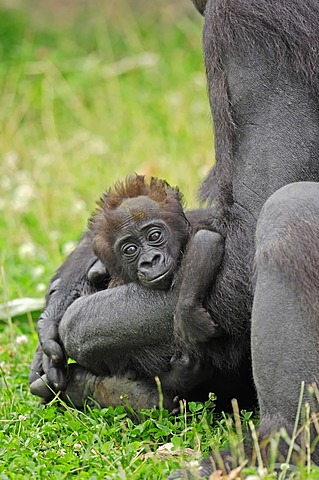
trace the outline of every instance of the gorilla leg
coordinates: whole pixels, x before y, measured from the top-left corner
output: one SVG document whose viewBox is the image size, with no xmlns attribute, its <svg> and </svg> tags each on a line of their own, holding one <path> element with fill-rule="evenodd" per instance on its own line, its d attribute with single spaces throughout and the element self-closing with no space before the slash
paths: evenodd
<svg viewBox="0 0 319 480">
<path fill-rule="evenodd" d="M 319 380 L 319 247 L 319 183 L 303 182 L 288 185 L 280 189 L 268 199 L 263 208 L 257 225 L 256 238 L 256 283 L 252 319 L 252 351 L 253 373 L 257 389 L 261 416 L 260 436 L 265 437 L 283 425 L 291 433 L 296 415 L 301 385 L 304 380 L 306 385 L 304 401 L 312 404 L 313 399 L 309 397 L 307 385 Z M 318 451 L 313 454 L 313 461 L 319 461 Z M 318 405 L 312 406 L 318 413 Z"/>
</svg>

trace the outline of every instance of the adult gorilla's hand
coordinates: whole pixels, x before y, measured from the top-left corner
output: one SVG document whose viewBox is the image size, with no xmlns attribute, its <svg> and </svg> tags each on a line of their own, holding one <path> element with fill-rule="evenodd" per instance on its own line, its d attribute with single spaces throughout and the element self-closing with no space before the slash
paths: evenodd
<svg viewBox="0 0 319 480">
<path fill-rule="evenodd" d="M 40 340 L 32 362 L 29 378 L 32 393 L 43 396 L 40 390 L 37 394 L 37 388 L 41 385 L 38 381 L 34 386 L 34 384 L 45 372 L 46 380 L 55 391 L 62 390 L 66 387 L 66 376 L 64 371 L 64 367 L 66 363 L 66 357 L 59 340 L 58 331 L 58 326 L 65 311 L 73 299 L 67 299 L 59 287 L 61 284 L 61 278 L 56 278 L 50 283 L 46 297 L 46 306 L 39 319 L 37 327 Z M 44 398 L 49 398 L 52 394 L 49 390 Z"/>
<path fill-rule="evenodd" d="M 93 255 L 89 238 L 85 236 L 79 244 L 76 250 L 66 260 L 50 283 L 46 296 L 46 306 L 39 319 L 37 328 L 40 341 L 33 359 L 29 379 L 31 392 L 47 400 L 52 397 L 52 391 L 65 390 L 67 381 L 66 376 L 66 368 L 67 358 L 58 331 L 59 324 L 68 307 L 79 297 L 85 293 L 93 293 L 105 287 L 107 283 L 107 272 L 99 260 Z M 45 386 L 46 382 L 52 390 Z"/>
<path fill-rule="evenodd" d="M 115 376 L 95 375 L 82 366 L 73 363 L 68 366 L 67 381 L 67 388 L 61 393 L 60 398 L 78 408 L 82 408 L 85 403 L 93 406 L 97 404 L 102 408 L 110 406 L 125 405 L 129 404 L 131 409 L 136 412 L 146 408 L 150 409 L 159 406 L 159 395 L 157 386 L 155 381 L 145 380 L 132 378 L 127 375 L 121 377 Z M 43 400 L 47 402 L 53 397 L 52 393 L 47 386 L 47 377 L 44 375 L 33 384 L 37 386 L 36 396 L 40 393 Z M 172 395 L 166 394 L 163 399 L 165 408 L 172 410 L 175 406 Z"/>
</svg>

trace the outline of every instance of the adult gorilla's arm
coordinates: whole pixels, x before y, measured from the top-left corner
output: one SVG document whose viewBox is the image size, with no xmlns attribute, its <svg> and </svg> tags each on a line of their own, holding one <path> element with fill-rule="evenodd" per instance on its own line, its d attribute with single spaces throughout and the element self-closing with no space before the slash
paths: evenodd
<svg viewBox="0 0 319 480">
<path fill-rule="evenodd" d="M 174 291 L 165 292 L 147 289 L 139 285 L 132 283 L 96 293 L 88 297 L 83 297 L 75 301 L 69 308 L 62 319 L 59 328 L 59 334 L 68 355 L 82 365 L 97 373 L 118 373 L 134 367 L 144 373 L 160 371 L 162 365 L 158 357 L 162 357 L 166 365 L 172 352 L 169 346 L 172 342 L 173 334 L 173 314 L 176 302 L 176 295 Z"/>
<path fill-rule="evenodd" d="M 66 292 L 58 288 L 47 300 L 47 306 L 40 318 L 40 326 L 39 331 L 40 343 L 34 356 L 29 379 L 32 393 L 49 398 L 50 392 L 44 387 L 40 377 L 57 391 L 65 390 L 67 382 L 66 358 L 70 357 L 96 374 L 123 374 L 132 369 L 144 377 L 158 375 L 167 370 L 172 355 L 173 315 L 176 303 L 176 293 L 172 291 L 167 292 L 150 290 L 136 284 L 129 284 L 79 298 L 74 301 L 74 295 L 69 303 L 73 302 L 65 312 L 66 295 L 71 293 L 70 287 Z M 73 257 L 69 257 L 59 270 L 57 287 L 66 285 L 66 277 L 75 272 L 79 252 L 88 254 L 80 243 L 74 253 Z M 72 278 L 72 283 L 79 297 L 79 277 Z M 87 282 L 87 270 L 82 266 L 82 278 Z M 92 273 L 93 266 L 89 271 L 89 277 L 92 278 Z"/>
<path fill-rule="evenodd" d="M 204 48 L 209 93 L 215 128 L 216 165 L 202 185 L 202 197 L 220 204 L 229 221 L 230 226 L 234 224 L 233 212 L 235 204 L 240 206 L 252 220 L 245 236 L 249 240 L 248 249 L 253 255 L 256 223 L 263 205 L 269 197 L 271 203 L 278 198 L 269 196 L 287 183 L 305 181 L 319 182 L 319 130 L 318 117 L 319 65 L 317 60 L 319 40 L 318 22 L 319 4 L 314 0 L 209 0 L 205 9 Z M 308 199 L 299 208 L 295 190 L 286 196 L 283 189 L 277 208 L 269 216 L 269 203 L 260 218 L 257 248 L 263 247 L 265 255 L 257 256 L 257 281 L 252 322 L 253 373 L 261 409 L 261 438 L 282 425 L 289 426 L 295 417 L 301 380 L 308 382 L 318 379 L 319 366 L 318 355 L 318 279 L 312 270 L 309 261 L 318 267 L 316 240 L 319 234 L 303 235 L 304 224 L 300 219 L 316 212 L 316 219 L 311 226 L 316 233 L 318 226 L 318 202 Z M 233 234 L 229 228 L 225 250 L 240 259 L 243 255 L 240 243 L 232 249 L 227 248 L 227 241 Z M 286 236 L 287 244 L 282 243 L 279 250 L 277 243 L 282 232 Z M 306 289 L 300 285 L 310 274 L 312 278 Z M 307 195 L 308 184 L 300 187 Z M 251 283 L 252 277 L 247 275 L 245 283 Z M 211 460 L 209 470 L 201 473 L 210 476 Z"/>
</svg>

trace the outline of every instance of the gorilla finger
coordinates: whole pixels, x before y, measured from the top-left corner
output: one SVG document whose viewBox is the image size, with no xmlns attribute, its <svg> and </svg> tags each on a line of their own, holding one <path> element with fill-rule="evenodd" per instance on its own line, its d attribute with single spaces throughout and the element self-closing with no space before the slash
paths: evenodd
<svg viewBox="0 0 319 480">
<path fill-rule="evenodd" d="M 135 370 L 131 369 L 130 369 L 126 372 L 126 376 L 128 379 L 133 381 L 137 379 L 137 372 Z"/>
<path fill-rule="evenodd" d="M 45 355 L 43 357 L 43 368 L 46 375 L 47 380 L 49 384 L 53 389 L 55 391 L 63 390 L 66 388 L 67 380 L 67 374 L 66 369 L 61 366 L 57 367 L 53 364 L 50 358 Z"/>
<path fill-rule="evenodd" d="M 38 334 L 43 351 L 53 360 L 57 363 L 61 361 L 64 357 L 63 352 L 57 341 L 58 337 L 58 323 L 51 317 L 44 315 L 47 311 L 46 309 L 41 316 L 38 322 L 37 327 Z"/>
<path fill-rule="evenodd" d="M 54 399 L 54 394 L 50 388 L 48 384 L 48 380 L 46 375 L 42 375 L 41 377 L 34 381 L 30 384 L 30 390 L 33 395 L 43 398 L 46 401 L 50 401 L 53 397 Z"/>
<path fill-rule="evenodd" d="M 105 267 L 102 262 L 98 259 L 96 259 L 95 263 L 92 265 L 88 272 L 88 280 L 94 285 L 98 285 L 102 283 L 108 277 L 108 273 Z"/>
<path fill-rule="evenodd" d="M 47 296 L 52 296 L 55 292 L 56 294 L 57 288 L 61 282 L 62 281 L 61 278 L 57 278 L 49 284 L 48 290 L 47 292 Z"/>
<path fill-rule="evenodd" d="M 67 378 L 66 369 L 62 368 L 56 368 L 53 366 L 46 371 L 47 378 L 49 382 L 52 386 L 55 391 L 63 391 L 66 389 L 67 383 Z"/>
<path fill-rule="evenodd" d="M 65 362 L 65 356 L 62 348 L 55 340 L 51 339 L 48 340 L 41 343 L 43 351 L 51 360 L 53 364 L 57 367 L 63 365 Z"/>
<path fill-rule="evenodd" d="M 35 381 L 44 373 L 42 364 L 43 352 L 43 351 L 40 344 L 38 344 L 36 351 L 33 357 L 30 371 L 29 376 L 29 384 L 33 383 Z"/>
<path fill-rule="evenodd" d="M 37 326 L 38 335 L 40 340 L 42 344 L 46 339 L 58 339 L 58 325 L 59 321 L 56 318 L 55 314 L 53 314 L 52 308 L 46 308 L 42 313 L 38 321 Z"/>
<path fill-rule="evenodd" d="M 177 408 L 173 408 L 173 409 L 170 413 L 173 415 L 178 415 L 182 412 L 181 411 L 180 407 L 175 407 Z"/>
</svg>

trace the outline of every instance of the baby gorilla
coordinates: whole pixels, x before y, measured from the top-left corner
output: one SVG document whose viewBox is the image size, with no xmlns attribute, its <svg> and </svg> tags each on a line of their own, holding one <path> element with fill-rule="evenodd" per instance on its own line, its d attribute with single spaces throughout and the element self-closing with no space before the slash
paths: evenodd
<svg viewBox="0 0 319 480">
<path fill-rule="evenodd" d="M 116 183 L 98 202 L 99 208 L 92 216 L 89 222 L 89 230 L 92 235 L 93 251 L 105 267 L 110 277 L 108 288 L 131 282 L 137 282 L 147 288 L 159 290 L 167 290 L 176 284 L 180 292 L 175 317 L 183 316 L 194 329 L 194 342 L 203 342 L 220 335 L 221 330 L 203 306 L 207 291 L 221 262 L 223 254 L 223 240 L 220 234 L 208 230 L 209 220 L 208 211 L 190 211 L 187 218 L 182 206 L 182 195 L 177 187 L 171 188 L 166 181 L 152 177 L 148 185 L 142 175 L 129 176 L 125 181 Z M 192 337 L 188 340 L 192 344 Z"/>
</svg>

